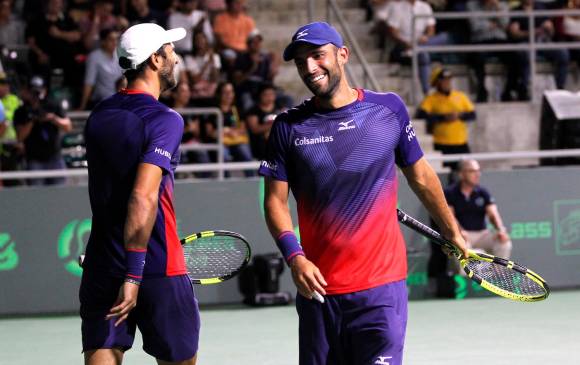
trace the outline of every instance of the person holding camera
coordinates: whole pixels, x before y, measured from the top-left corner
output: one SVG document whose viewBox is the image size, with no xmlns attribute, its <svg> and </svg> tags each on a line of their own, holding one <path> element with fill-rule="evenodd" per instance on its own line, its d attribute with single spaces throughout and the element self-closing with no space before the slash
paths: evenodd
<svg viewBox="0 0 580 365">
<path fill-rule="evenodd" d="M 14 122 L 18 141 L 24 144 L 27 168 L 29 170 L 40 170 L 65 169 L 65 164 L 61 154 L 61 147 L 60 132 L 70 132 L 72 128 L 71 120 L 66 115 L 63 109 L 47 99 L 47 90 L 44 80 L 37 75 L 31 78 L 23 105 L 15 111 Z M 28 185 L 51 185 L 64 183 L 64 178 L 28 179 Z"/>
</svg>

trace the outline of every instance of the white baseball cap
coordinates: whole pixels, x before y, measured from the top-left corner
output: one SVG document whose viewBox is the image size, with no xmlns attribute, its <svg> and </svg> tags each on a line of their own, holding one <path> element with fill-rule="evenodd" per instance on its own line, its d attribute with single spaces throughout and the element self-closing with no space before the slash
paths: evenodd
<svg viewBox="0 0 580 365">
<path fill-rule="evenodd" d="M 162 46 L 165 44 L 174 42 L 183 39 L 186 35 L 186 30 L 182 27 L 166 30 L 157 24 L 151 23 L 141 23 L 128 28 L 121 36 L 117 49 L 117 53 L 119 60 L 119 65 L 124 69 L 136 69 L 139 65 L 145 61 Z"/>
</svg>

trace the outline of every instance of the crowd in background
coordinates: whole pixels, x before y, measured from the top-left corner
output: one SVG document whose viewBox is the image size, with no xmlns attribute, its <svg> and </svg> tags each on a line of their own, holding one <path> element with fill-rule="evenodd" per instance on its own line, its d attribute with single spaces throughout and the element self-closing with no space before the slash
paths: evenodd
<svg viewBox="0 0 580 365">
<path fill-rule="evenodd" d="M 121 33 L 132 25 L 145 22 L 156 23 L 165 28 L 184 27 L 188 36 L 174 44 L 179 60 L 176 70 L 177 87 L 161 95 L 160 100 L 173 108 L 216 107 L 221 111 L 224 123 L 223 136 L 225 161 L 249 161 L 262 158 L 273 116 L 292 105 L 293 100 L 274 84 L 281 58 L 273 52 L 263 49 L 263 37 L 251 16 L 247 14 L 244 0 L 182 0 L 168 1 L 128 0 L 122 1 L 99 0 L 0 0 L 0 38 L 1 54 L 0 96 L 3 105 L 0 124 L 0 167 L 3 171 L 22 170 L 56 169 L 65 167 L 59 136 L 72 129 L 67 110 L 91 110 L 94 105 L 126 86 L 115 52 Z M 185 129 L 182 143 L 216 143 L 218 139 L 216 115 L 192 115 L 184 113 Z M 184 162 L 216 162 L 216 154 L 209 151 L 191 150 L 182 154 Z M 28 183 L 59 183 L 62 179 L 31 179 Z M 19 184 L 23 182 L 5 180 L 4 185 Z"/>
<path fill-rule="evenodd" d="M 362 0 L 367 9 L 367 19 L 374 22 L 373 32 L 378 40 L 378 46 L 386 49 L 389 55 L 389 61 L 410 64 L 414 35 L 417 46 L 423 46 L 462 44 L 501 44 L 529 42 L 530 26 L 527 16 L 512 16 L 509 11 L 569 9 L 580 10 L 580 0 L 545 0 L 541 1 L 529 0 L 514 1 L 492 0 Z M 502 64 L 505 69 L 506 81 L 501 97 L 502 101 L 520 100 L 525 101 L 530 99 L 529 87 L 530 71 L 528 51 L 514 51 L 510 52 L 479 52 L 438 55 L 443 63 L 459 62 L 468 65 L 474 71 L 476 82 L 476 102 L 488 101 L 489 94 L 484 85 L 485 73 L 485 64 L 491 60 Z M 533 36 L 537 43 L 567 41 L 576 41 L 580 39 L 580 16 L 572 15 L 551 17 L 535 17 Z M 564 89 L 570 61 L 578 63 L 580 54 L 578 49 L 537 50 L 538 59 L 550 62 L 553 66 L 556 88 Z M 419 77 L 423 91 L 426 95 L 429 90 L 429 79 L 432 54 L 418 53 Z M 433 14 L 438 11 L 453 12 L 501 12 L 501 16 L 485 17 L 481 16 L 462 19 L 434 19 Z M 427 16 L 416 18 L 414 33 L 412 27 L 412 14 Z"/>
<path fill-rule="evenodd" d="M 120 34 L 131 25 L 146 22 L 156 23 L 166 28 L 185 27 L 188 36 L 174 45 L 180 60 L 176 69 L 177 87 L 161 95 L 160 101 L 180 110 L 192 107 L 218 107 L 224 120 L 223 139 L 225 161 L 249 161 L 262 159 L 270 127 L 275 115 L 293 105 L 293 100 L 274 84 L 281 61 L 280 55 L 263 48 L 263 36 L 247 11 L 245 0 L 14 0 L 0 0 L 0 167 L 1 171 L 49 169 L 71 167 L 69 161 L 63 161 L 61 136 L 72 128 L 67 112 L 73 110 L 89 111 L 97 103 L 127 85 L 115 55 Z M 527 18 L 510 16 L 508 10 L 551 9 L 580 9 L 580 0 L 522 0 L 516 3 L 493 0 L 361 0 L 360 5 L 367 8 L 367 20 L 374 23 L 373 31 L 381 48 L 388 54 L 388 62 L 410 63 L 414 34 L 417 45 L 481 44 L 525 42 L 529 39 L 530 25 Z M 420 82 L 426 97 L 433 88 L 431 65 L 434 57 L 443 63 L 461 62 L 470 66 L 476 78 L 476 102 L 488 101 L 488 92 L 485 87 L 485 63 L 494 60 L 503 64 L 507 73 L 501 100 L 529 100 L 530 65 L 527 51 L 507 52 L 480 52 L 469 54 L 432 54 L 418 52 Z M 580 16 L 537 17 L 533 33 L 537 42 L 580 41 Z M 193 115 L 184 113 L 185 127 L 183 144 L 216 143 L 218 139 L 216 115 Z M 580 62 L 580 50 L 538 50 L 538 58 L 552 63 L 556 87 L 565 88 L 570 61 Z M 502 11 L 506 16 L 437 20 L 432 16 L 435 11 Z M 204 163 L 218 160 L 215 151 L 187 149 L 182 154 L 183 163 Z M 60 183 L 63 179 L 28 180 L 28 183 Z M 0 180 L 3 185 L 21 184 L 23 181 Z M 412 14 L 428 15 L 416 19 L 414 31 Z M 195 177 L 207 177 L 212 175 L 199 173 Z M 83 143 L 77 138 L 72 138 L 73 143 Z"/>
</svg>

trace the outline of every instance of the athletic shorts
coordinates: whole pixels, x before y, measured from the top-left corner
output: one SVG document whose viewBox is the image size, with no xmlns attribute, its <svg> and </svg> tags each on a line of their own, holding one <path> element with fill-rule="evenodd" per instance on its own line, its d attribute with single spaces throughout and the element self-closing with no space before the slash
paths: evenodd
<svg viewBox="0 0 580 365">
<path fill-rule="evenodd" d="M 131 348 L 135 337 L 136 327 L 138 327 L 143 337 L 143 350 L 158 359 L 170 362 L 175 362 L 189 359 L 196 355 L 198 348 L 200 324 L 198 304 L 193 291 L 193 286 L 187 275 L 144 279 L 140 286 L 136 307 L 131 311 L 127 319 L 117 327 L 113 325 L 118 318 L 104 320 L 118 297 L 119 289 L 123 282 L 122 278 L 108 276 L 100 273 L 88 273 L 84 271 L 79 294 L 81 306 L 80 311 L 82 322 L 82 337 L 83 351 L 100 349 L 117 348 L 125 351 Z"/>
<path fill-rule="evenodd" d="M 402 360 L 407 318 L 407 294 L 406 281 L 402 280 L 366 290 L 340 295 L 326 295 L 324 304 L 305 298 L 298 293 L 296 303 L 299 320 L 299 365 L 401 365 Z"/>
</svg>

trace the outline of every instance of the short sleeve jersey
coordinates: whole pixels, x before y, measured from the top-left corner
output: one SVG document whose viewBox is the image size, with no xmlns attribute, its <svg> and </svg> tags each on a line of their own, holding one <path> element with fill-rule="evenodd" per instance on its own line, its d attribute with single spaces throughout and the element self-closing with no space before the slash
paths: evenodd
<svg viewBox="0 0 580 365">
<path fill-rule="evenodd" d="M 87 269 L 121 276 L 125 274 L 124 228 L 127 215 L 127 204 L 134 185 L 138 164 L 145 163 L 155 165 L 162 169 L 163 175 L 160 186 L 157 213 L 149 241 L 143 278 L 180 275 L 186 273 L 183 253 L 177 233 L 173 202 L 174 180 L 174 173 L 180 157 L 179 146 L 183 132 L 184 122 L 180 115 L 158 101 L 151 95 L 132 90 L 125 90 L 104 100 L 96 106 L 86 123 L 85 134 L 89 175 L 89 191 L 91 207 L 93 213 L 91 234 L 87 245 L 85 265 Z"/>
<path fill-rule="evenodd" d="M 406 250 L 396 216 L 397 194 L 397 177 L 395 164 L 403 167 L 412 165 L 423 156 L 405 106 L 399 97 L 394 93 L 381 94 L 359 89 L 358 99 L 349 105 L 333 110 L 323 110 L 317 107 L 314 98 L 278 116 L 274 123 L 269 138 L 266 159 L 261 162 L 259 174 L 287 182 L 297 202 L 301 242 L 307 258 L 317 265 L 328 283 L 327 292 L 331 294 L 347 293 L 366 289 L 407 278 Z"/>
<path fill-rule="evenodd" d="M 495 204 L 495 200 L 486 189 L 481 186 L 476 186 L 470 195 L 466 196 L 461 192 L 459 184 L 453 184 L 445 189 L 445 196 L 448 203 L 454 209 L 456 218 L 463 229 L 471 231 L 477 231 L 486 229 L 486 207 L 492 204 Z"/>
</svg>

